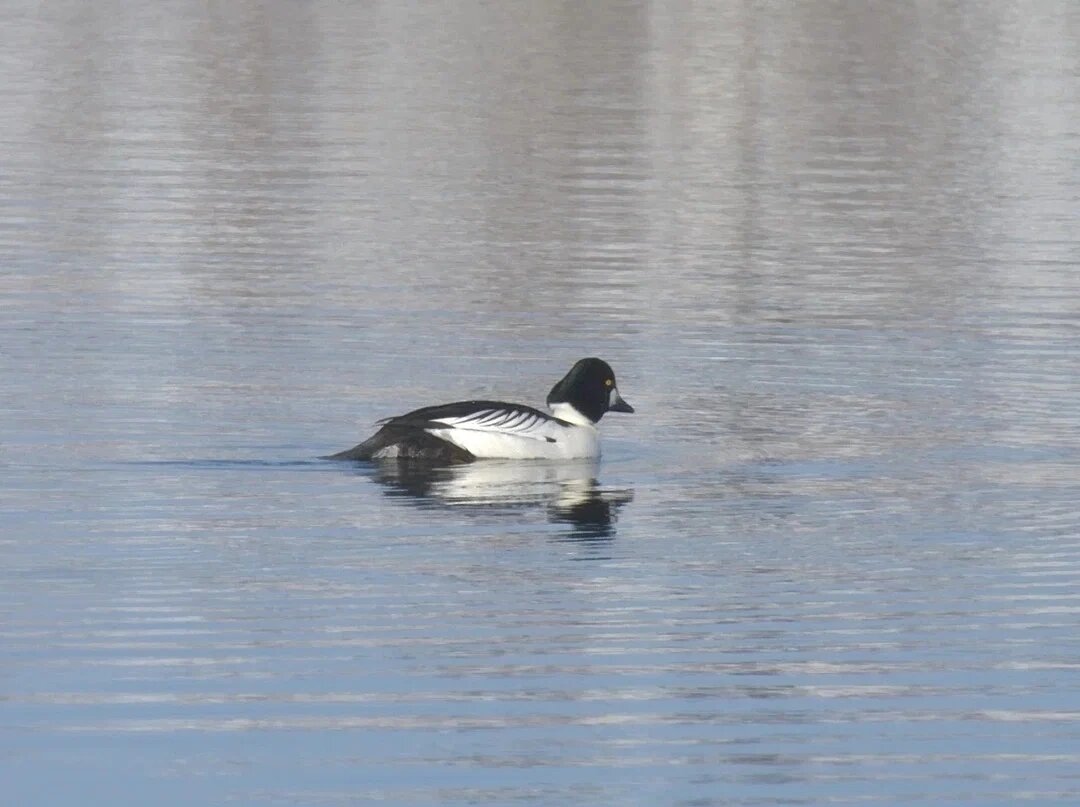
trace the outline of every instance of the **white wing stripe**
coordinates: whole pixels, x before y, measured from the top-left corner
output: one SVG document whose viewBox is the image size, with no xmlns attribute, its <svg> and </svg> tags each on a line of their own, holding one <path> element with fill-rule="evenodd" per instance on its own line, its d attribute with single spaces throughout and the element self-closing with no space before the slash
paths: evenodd
<svg viewBox="0 0 1080 807">
<path fill-rule="evenodd" d="M 503 431 L 528 430 L 549 422 L 533 413 L 510 410 L 481 410 L 464 416 L 449 416 L 434 418 L 434 422 L 446 424 L 449 426 L 485 430 Z"/>
<path fill-rule="evenodd" d="M 461 416 L 436 418 L 435 423 L 446 424 L 447 428 L 482 433 L 511 435 L 539 440 L 548 440 L 555 435 L 546 433 L 554 427 L 554 422 L 533 412 L 515 410 L 484 409 Z"/>
</svg>

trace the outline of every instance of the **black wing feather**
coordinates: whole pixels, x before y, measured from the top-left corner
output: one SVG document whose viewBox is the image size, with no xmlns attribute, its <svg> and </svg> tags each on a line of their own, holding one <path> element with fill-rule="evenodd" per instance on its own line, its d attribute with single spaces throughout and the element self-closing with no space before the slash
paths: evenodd
<svg viewBox="0 0 1080 807">
<path fill-rule="evenodd" d="M 470 400 L 426 407 L 398 416 L 380 422 L 389 425 L 406 425 L 422 428 L 446 428 L 446 423 L 435 422 L 445 419 L 470 420 L 486 425 L 505 425 L 509 418 L 518 416 L 535 418 L 537 422 L 555 419 L 537 409 L 521 404 L 515 404 L 486 400 Z"/>
</svg>

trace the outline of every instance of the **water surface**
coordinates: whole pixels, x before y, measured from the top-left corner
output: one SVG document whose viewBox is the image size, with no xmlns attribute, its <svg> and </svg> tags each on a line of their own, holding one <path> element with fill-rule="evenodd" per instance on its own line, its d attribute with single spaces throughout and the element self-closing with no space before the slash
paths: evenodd
<svg viewBox="0 0 1080 807">
<path fill-rule="evenodd" d="M 0 14 L 9 42 L 0 73 L 0 346 L 0 766 L 11 803 L 228 804 L 1072 804 L 1080 800 L 1080 240 L 1077 236 L 1080 15 L 1073 4 L 781 3 L 398 4 L 264 3 L 129 5 L 14 2 Z M 376 419 L 442 400 L 497 397 L 536 405 L 576 358 L 607 358 L 637 415 L 605 417 L 599 463 L 501 463 L 420 473 L 318 461 L 366 436 Z"/>
</svg>

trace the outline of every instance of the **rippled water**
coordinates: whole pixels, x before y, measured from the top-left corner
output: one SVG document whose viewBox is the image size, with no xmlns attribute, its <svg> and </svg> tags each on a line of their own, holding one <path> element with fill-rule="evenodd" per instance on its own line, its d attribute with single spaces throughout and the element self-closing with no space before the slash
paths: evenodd
<svg viewBox="0 0 1080 807">
<path fill-rule="evenodd" d="M 65 2 L 8 4 L 0 14 L 9 44 L 0 60 L 0 373 L 0 769 L 11 804 L 306 804 L 564 804 L 1075 803 L 1080 800 L 1080 180 L 1080 14 L 1075 4 L 691 3 L 488 4 L 178 3 L 141 7 Z M 539 405 L 550 385 L 584 354 L 608 358 L 637 414 L 604 418 L 604 458 L 597 463 L 496 463 L 421 473 L 317 461 L 364 438 L 376 419 L 431 402 L 491 396 Z"/>
</svg>

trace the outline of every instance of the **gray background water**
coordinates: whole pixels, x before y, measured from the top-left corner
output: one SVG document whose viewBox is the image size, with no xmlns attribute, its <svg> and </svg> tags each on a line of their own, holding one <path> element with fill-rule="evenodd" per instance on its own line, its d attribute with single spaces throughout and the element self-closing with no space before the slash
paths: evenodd
<svg viewBox="0 0 1080 807">
<path fill-rule="evenodd" d="M 152 3 L 11 0 L 0 10 L 0 301 L 0 760 L 5 804 L 565 804 L 1078 803 L 1080 794 L 1080 5 L 1073 2 L 872 2 Z M 315 460 L 365 437 L 375 419 L 432 402 L 487 395 L 537 404 L 572 361 L 587 354 L 608 358 L 637 414 L 604 419 L 604 460 L 559 466 L 503 464 L 415 477 Z"/>
</svg>

